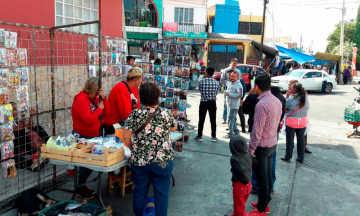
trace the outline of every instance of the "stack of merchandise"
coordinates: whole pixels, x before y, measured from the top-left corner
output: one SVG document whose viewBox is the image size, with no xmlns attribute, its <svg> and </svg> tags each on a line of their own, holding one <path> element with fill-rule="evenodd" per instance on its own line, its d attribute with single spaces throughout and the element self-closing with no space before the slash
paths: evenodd
<svg viewBox="0 0 360 216">
<path fill-rule="evenodd" d="M 126 63 L 126 57 L 125 53 L 127 49 L 127 42 L 123 40 L 119 39 L 106 39 L 106 52 L 102 52 L 102 72 L 101 77 L 124 76 L 124 67 Z M 88 55 L 89 73 L 89 77 L 93 76 L 100 77 L 99 72 L 99 43 L 98 38 L 88 37 Z"/>
<path fill-rule="evenodd" d="M 16 91 L 17 99 L 16 103 L 17 109 L 17 120 L 19 121 L 29 117 L 29 109 L 28 100 L 29 102 L 28 92 L 29 78 L 27 64 L 27 50 L 22 48 L 17 47 L 17 33 L 0 29 L 0 118 L 1 138 L 2 138 L 0 146 L 1 152 L 1 160 L 6 160 L 1 162 L 2 173 L 4 178 L 11 178 L 16 176 L 15 160 L 11 159 L 14 155 L 14 146 L 13 139 L 14 141 L 13 127 L 16 123 L 13 116 L 13 108 L 12 104 L 9 104 L 9 90 L 13 90 Z"/>
<path fill-rule="evenodd" d="M 186 118 L 187 98 L 190 80 L 189 75 L 190 77 L 191 51 L 191 45 L 181 45 L 164 43 L 150 42 L 145 42 L 143 46 L 142 59 L 142 67 L 144 74 L 143 82 L 155 82 L 161 89 L 161 94 L 159 103 L 161 107 L 169 109 L 177 121 L 177 125 L 179 133 L 184 133 L 186 125 Z M 183 142 L 177 142 L 173 144 L 173 148 L 177 151 L 182 151 Z M 156 55 L 161 61 L 161 65 L 157 65 L 151 64 L 151 60 L 155 59 Z"/>
</svg>

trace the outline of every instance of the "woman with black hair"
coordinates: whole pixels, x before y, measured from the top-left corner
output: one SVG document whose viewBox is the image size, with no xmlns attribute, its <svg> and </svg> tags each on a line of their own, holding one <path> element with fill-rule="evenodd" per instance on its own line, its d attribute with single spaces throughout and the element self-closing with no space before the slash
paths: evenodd
<svg viewBox="0 0 360 216">
<path fill-rule="evenodd" d="M 288 111 L 286 115 L 287 116 L 286 123 L 286 154 L 284 158 L 280 158 L 284 161 L 289 162 L 292 157 L 294 145 L 294 137 L 296 132 L 297 142 L 297 149 L 298 155 L 297 162 L 303 163 L 304 158 L 305 146 L 305 141 L 304 136 L 308 120 L 307 116 L 309 108 L 309 101 L 303 85 L 298 82 L 293 84 L 291 91 L 292 97 L 288 98 L 286 102 L 286 108 Z"/>
<path fill-rule="evenodd" d="M 168 207 L 168 198 L 171 174 L 173 169 L 173 150 L 171 146 L 171 141 L 170 132 L 176 131 L 176 121 L 170 111 L 159 107 L 160 90 L 156 84 L 152 83 L 145 83 L 141 85 L 139 93 L 141 102 L 143 107 L 139 109 L 133 110 L 126 122 L 125 129 L 123 135 L 125 145 L 132 150 L 130 161 L 131 165 L 131 172 L 133 183 L 135 187 L 133 199 L 133 211 L 136 216 L 142 216 L 149 190 L 150 182 L 153 186 L 155 203 L 156 215 L 161 216 L 166 216 Z"/>
</svg>

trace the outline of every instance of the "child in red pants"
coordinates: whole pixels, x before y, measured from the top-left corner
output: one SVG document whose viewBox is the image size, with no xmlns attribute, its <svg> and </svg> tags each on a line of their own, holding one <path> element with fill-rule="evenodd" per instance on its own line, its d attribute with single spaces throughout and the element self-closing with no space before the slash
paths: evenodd
<svg viewBox="0 0 360 216">
<path fill-rule="evenodd" d="M 229 147 L 232 154 L 230 159 L 232 176 L 233 193 L 234 211 L 232 216 L 246 216 L 246 208 L 245 206 L 251 191 L 251 182 L 252 160 L 248 152 L 248 148 L 247 143 L 245 139 L 239 136 L 233 136 L 230 141 Z"/>
</svg>

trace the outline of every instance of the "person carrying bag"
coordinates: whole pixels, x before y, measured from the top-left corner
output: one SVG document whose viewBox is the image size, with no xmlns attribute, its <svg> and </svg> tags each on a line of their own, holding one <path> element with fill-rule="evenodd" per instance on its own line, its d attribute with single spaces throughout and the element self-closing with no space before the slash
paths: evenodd
<svg viewBox="0 0 360 216">
<path fill-rule="evenodd" d="M 299 163 L 303 163 L 305 150 L 305 138 L 304 138 L 307 125 L 308 121 L 307 117 L 309 108 L 309 101 L 306 93 L 304 88 L 302 84 L 298 82 L 293 85 L 292 91 L 293 97 L 288 98 L 286 102 L 286 109 L 290 112 L 284 119 L 282 126 L 282 131 L 286 131 L 286 153 L 285 157 L 281 158 L 284 162 L 290 162 L 293 153 L 294 143 L 294 138 L 296 133 L 297 141 L 297 149 L 298 155 L 297 160 Z M 283 126 L 286 125 L 286 128 Z"/>
</svg>

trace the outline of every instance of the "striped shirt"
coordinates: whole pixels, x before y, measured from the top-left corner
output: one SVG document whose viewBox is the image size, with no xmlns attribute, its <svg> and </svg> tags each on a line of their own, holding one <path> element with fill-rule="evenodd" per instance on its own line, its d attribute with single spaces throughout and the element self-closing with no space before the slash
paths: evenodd
<svg viewBox="0 0 360 216">
<path fill-rule="evenodd" d="M 218 81 L 217 81 L 211 77 L 206 77 L 200 81 L 199 84 L 199 90 L 201 94 L 201 102 L 211 101 L 215 101 L 216 100 L 216 96 L 220 88 Z"/>
<path fill-rule="evenodd" d="M 266 91 L 258 97 L 258 102 L 255 108 L 254 121 L 253 129 L 251 134 L 249 146 L 249 151 L 255 151 L 257 147 L 265 147 L 269 148 L 275 146 L 277 143 L 277 131 L 280 120 L 282 113 L 282 105 L 279 99 L 272 95 L 270 91 Z"/>
</svg>

